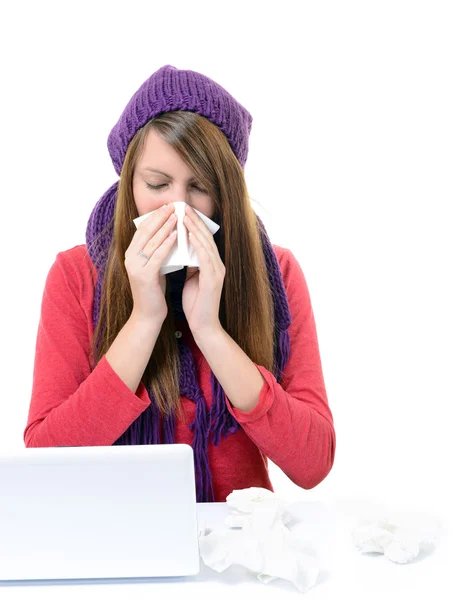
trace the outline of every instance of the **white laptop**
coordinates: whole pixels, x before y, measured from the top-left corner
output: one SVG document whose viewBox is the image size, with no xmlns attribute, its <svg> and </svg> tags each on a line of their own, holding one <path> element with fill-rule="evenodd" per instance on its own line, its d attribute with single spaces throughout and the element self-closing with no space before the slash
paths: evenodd
<svg viewBox="0 0 452 600">
<path fill-rule="evenodd" d="M 0 581 L 11 580 L 166 577 L 197 575 L 200 569 L 199 560 L 198 531 L 193 449 L 188 444 L 164 444 L 160 445 L 26 448 L 11 451 L 0 449 Z"/>
</svg>

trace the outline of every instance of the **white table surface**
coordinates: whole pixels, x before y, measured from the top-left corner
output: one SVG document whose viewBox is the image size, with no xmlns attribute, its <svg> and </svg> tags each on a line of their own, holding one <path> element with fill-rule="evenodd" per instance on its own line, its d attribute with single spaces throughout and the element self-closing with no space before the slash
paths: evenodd
<svg viewBox="0 0 452 600">
<path fill-rule="evenodd" d="M 353 503 L 353 498 L 345 503 L 343 499 L 326 503 L 299 501 L 296 505 L 301 521 L 294 529 L 299 529 L 316 547 L 321 564 L 320 572 L 316 585 L 304 594 L 298 591 L 292 583 L 279 579 L 266 584 L 259 581 L 256 576 L 239 566 L 232 566 L 221 573 L 212 570 L 200 559 L 201 572 L 195 577 L 112 580 L 73 580 L 62 582 L 42 582 L 0 583 L 0 599 L 69 600 L 76 598 L 86 600 L 107 598 L 113 600 L 156 598 L 163 600 L 183 597 L 216 600 L 235 598 L 273 598 L 305 596 L 314 600 L 340 598 L 367 600 L 430 598 L 434 600 L 452 599 L 452 585 L 449 575 L 452 565 L 449 549 L 449 521 L 438 515 L 429 515 L 429 522 L 433 520 L 439 524 L 439 534 L 433 544 L 421 546 L 421 551 L 414 561 L 403 565 L 392 562 L 380 554 L 361 554 L 355 547 L 351 539 L 351 531 L 361 514 Z M 229 511 L 226 503 L 198 503 L 198 519 L 200 528 L 222 526 Z"/>
</svg>

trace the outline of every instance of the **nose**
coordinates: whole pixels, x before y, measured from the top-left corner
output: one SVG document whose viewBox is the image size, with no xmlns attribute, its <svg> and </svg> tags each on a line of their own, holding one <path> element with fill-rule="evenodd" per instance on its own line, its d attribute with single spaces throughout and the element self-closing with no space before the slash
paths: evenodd
<svg viewBox="0 0 452 600">
<path fill-rule="evenodd" d="M 188 204 L 190 199 L 190 190 L 183 184 L 178 185 L 175 183 L 171 191 L 171 198 L 172 202 L 183 202 Z"/>
</svg>

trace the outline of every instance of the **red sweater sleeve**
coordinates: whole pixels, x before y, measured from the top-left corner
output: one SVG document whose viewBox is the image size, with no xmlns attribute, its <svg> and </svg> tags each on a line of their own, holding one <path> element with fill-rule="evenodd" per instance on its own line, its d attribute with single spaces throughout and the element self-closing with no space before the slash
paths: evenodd
<svg viewBox="0 0 452 600">
<path fill-rule="evenodd" d="M 104 355 L 93 370 L 89 356 L 90 333 L 93 325 L 79 301 L 84 283 L 79 272 L 64 253 L 59 253 L 49 272 L 45 283 L 37 335 L 31 399 L 27 424 L 23 435 L 26 447 L 111 445 L 149 405 L 149 398 L 141 381 L 135 395 L 111 367 Z"/>
<path fill-rule="evenodd" d="M 265 379 L 257 405 L 251 412 L 245 412 L 235 409 L 227 398 L 227 409 L 241 425 L 245 432 L 265 456 L 281 468 L 294 483 L 305 489 L 313 488 L 325 478 L 332 468 L 335 455 L 336 439 L 332 414 L 329 406 L 324 382 L 315 321 L 307 284 L 301 268 L 290 249 L 281 249 L 284 253 L 279 262 L 287 294 L 292 321 L 288 331 L 290 338 L 290 356 L 279 385 L 273 374 L 264 367 L 254 363 Z"/>
</svg>

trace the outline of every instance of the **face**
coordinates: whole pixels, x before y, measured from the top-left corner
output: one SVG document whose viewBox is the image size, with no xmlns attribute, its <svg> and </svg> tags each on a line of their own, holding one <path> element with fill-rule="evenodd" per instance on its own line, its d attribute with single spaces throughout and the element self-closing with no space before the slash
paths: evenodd
<svg viewBox="0 0 452 600">
<path fill-rule="evenodd" d="M 163 205 L 178 201 L 182 201 L 210 218 L 214 215 L 215 209 L 214 203 L 202 184 L 195 178 L 194 174 L 173 148 L 152 129 L 148 134 L 142 154 L 135 168 L 133 180 L 133 193 L 138 212 L 140 216 L 157 209 Z"/>
</svg>

